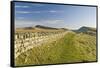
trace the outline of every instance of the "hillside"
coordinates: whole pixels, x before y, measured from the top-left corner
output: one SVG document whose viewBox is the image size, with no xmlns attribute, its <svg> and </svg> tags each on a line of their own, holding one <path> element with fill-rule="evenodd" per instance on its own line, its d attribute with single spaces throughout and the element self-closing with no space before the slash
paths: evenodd
<svg viewBox="0 0 100 68">
<path fill-rule="evenodd" d="M 77 30 L 80 32 L 88 32 L 89 31 L 96 32 L 96 29 L 91 27 L 86 27 L 84 26 L 79 29 Z"/>
<path fill-rule="evenodd" d="M 35 28 L 46 29 L 51 29 L 58 30 L 58 28 L 48 27 L 48 26 L 36 25 Z"/>
<path fill-rule="evenodd" d="M 56 28 L 45 26 L 39 25 L 37 25 L 33 27 L 26 27 L 20 28 L 16 28 L 16 32 L 39 32 L 52 31 L 67 31 L 69 29 L 63 28 Z"/>
<path fill-rule="evenodd" d="M 63 63 L 67 63 L 82 62 L 87 62 L 96 61 L 96 36 L 92 36 L 87 34 L 79 33 L 78 34 L 74 32 L 68 32 L 63 38 L 59 39 L 48 44 L 48 43 L 44 45 L 37 47 L 35 47 L 24 53 L 23 53 L 19 56 L 18 57 L 16 60 L 16 65 L 20 66 L 21 65 L 33 65 L 48 64 Z M 47 41 L 50 42 L 50 41 L 51 40 Z"/>
<path fill-rule="evenodd" d="M 96 35 L 96 28 L 83 26 L 84 27 L 82 27 L 77 30 L 71 30 L 77 33 L 83 33 L 91 35 Z"/>
</svg>

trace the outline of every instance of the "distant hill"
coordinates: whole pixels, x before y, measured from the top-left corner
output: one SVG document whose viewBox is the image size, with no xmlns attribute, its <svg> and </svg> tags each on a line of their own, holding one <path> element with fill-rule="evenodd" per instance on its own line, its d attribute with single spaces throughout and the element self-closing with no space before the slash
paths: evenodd
<svg viewBox="0 0 100 68">
<path fill-rule="evenodd" d="M 47 29 L 53 29 L 58 30 L 58 28 L 48 27 L 48 26 L 36 25 L 35 28 Z"/>
<path fill-rule="evenodd" d="M 36 29 L 33 27 L 24 27 L 24 29 Z"/>
<path fill-rule="evenodd" d="M 76 32 L 80 32 L 92 35 L 96 35 L 96 28 L 83 26 L 84 27 L 82 27 L 77 30 L 73 30 Z"/>
<path fill-rule="evenodd" d="M 91 31 L 96 32 L 96 28 L 88 27 L 82 26 L 84 27 L 82 27 L 79 29 L 77 30 L 80 32 L 84 32 Z"/>
<path fill-rule="evenodd" d="M 53 31 L 51 30 L 56 31 L 60 31 L 58 30 L 63 31 L 61 30 L 66 31 L 69 29 L 63 28 L 55 28 L 46 26 L 40 25 L 35 25 L 37 26 L 24 27 L 20 28 L 16 28 L 16 32 L 18 32 L 25 31 L 23 32 L 30 31 L 35 31 L 33 32 L 37 31 L 35 32 L 40 31 Z"/>
<path fill-rule="evenodd" d="M 47 26 L 37 25 L 35 26 L 26 27 L 20 28 L 16 28 L 19 29 L 37 29 L 35 28 L 42 29 L 53 29 L 58 30 L 58 28 L 49 27 Z"/>
<path fill-rule="evenodd" d="M 65 28 L 56 28 L 45 26 L 40 25 L 36 25 L 35 28 L 47 29 L 59 30 L 69 30 Z"/>
</svg>

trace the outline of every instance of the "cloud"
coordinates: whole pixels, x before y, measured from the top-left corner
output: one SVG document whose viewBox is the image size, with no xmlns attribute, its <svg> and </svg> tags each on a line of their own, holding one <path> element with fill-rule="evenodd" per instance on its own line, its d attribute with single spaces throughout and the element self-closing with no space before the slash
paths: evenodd
<svg viewBox="0 0 100 68">
<path fill-rule="evenodd" d="M 42 25 L 50 27 L 56 27 L 57 28 L 66 27 L 66 23 L 65 25 L 64 20 L 59 19 L 57 20 L 58 19 L 54 20 L 28 20 L 24 19 L 26 20 L 20 19 L 16 19 L 15 22 L 15 28 L 24 27 L 29 27 L 38 25 Z"/>
<path fill-rule="evenodd" d="M 48 11 L 52 13 L 54 13 L 58 11 L 52 10 Z"/>
<path fill-rule="evenodd" d="M 25 14 L 29 13 L 31 12 L 25 11 L 16 11 L 16 13 Z"/>
<path fill-rule="evenodd" d="M 44 6 L 44 4 L 32 4 L 32 6 L 39 7 Z"/>
<path fill-rule="evenodd" d="M 24 17 L 17 17 L 17 19 L 24 19 Z"/>
<path fill-rule="evenodd" d="M 64 11 L 56 10 L 49 10 L 47 11 L 16 11 L 16 13 L 24 14 L 35 13 L 59 13 Z"/>
<path fill-rule="evenodd" d="M 56 10 L 51 10 L 47 12 L 54 13 L 59 13 L 64 11 Z"/>
<path fill-rule="evenodd" d="M 51 24 L 57 24 L 64 23 L 64 21 L 62 20 L 49 20 L 45 21 L 46 23 Z"/>
<path fill-rule="evenodd" d="M 31 6 L 17 6 L 16 4 L 15 8 L 29 8 Z"/>
<path fill-rule="evenodd" d="M 16 11 L 16 13 L 21 14 L 27 14 L 38 13 L 42 13 L 39 11 Z"/>
<path fill-rule="evenodd" d="M 60 13 L 65 11 L 57 10 L 40 10 L 36 11 L 38 10 L 33 11 L 29 11 L 27 10 L 25 11 L 15 11 L 16 13 L 21 14 L 26 14 L 39 13 Z M 28 6 L 15 6 L 18 7 L 25 7 L 23 8 L 28 7 L 30 6 Z M 36 4 L 35 3 L 35 5 L 36 5 Z"/>
<path fill-rule="evenodd" d="M 18 19 L 16 20 L 15 21 L 15 28 L 28 27 L 32 26 L 37 22 L 25 20 Z"/>
<path fill-rule="evenodd" d="M 51 27 L 55 27 L 60 28 L 61 27 L 65 27 L 65 21 L 61 19 L 57 19 L 59 20 L 56 19 L 54 20 L 46 20 L 40 21 L 40 25 L 42 22 L 43 25 Z"/>
<path fill-rule="evenodd" d="M 38 7 L 45 6 L 41 4 L 33 4 L 31 5 L 15 5 L 15 8 L 28 8 L 33 6 Z"/>
</svg>

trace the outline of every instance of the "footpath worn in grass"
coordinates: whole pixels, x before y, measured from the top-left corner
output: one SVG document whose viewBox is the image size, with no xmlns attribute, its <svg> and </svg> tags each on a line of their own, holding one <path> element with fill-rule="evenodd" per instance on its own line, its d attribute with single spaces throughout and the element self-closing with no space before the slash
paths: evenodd
<svg viewBox="0 0 100 68">
<path fill-rule="evenodd" d="M 16 58 L 15 62 L 16 66 L 29 65 L 33 65 L 48 64 L 64 63 L 79 62 L 85 62 L 92 61 L 96 61 L 96 37 L 94 36 L 89 35 L 80 33 L 81 34 L 75 34 L 77 33 L 69 32 L 71 33 L 67 33 L 64 37 L 59 40 L 52 42 L 53 43 L 43 45 L 38 47 L 34 47 L 34 48 L 27 51 L 28 52 L 23 53 L 19 56 Z"/>
</svg>

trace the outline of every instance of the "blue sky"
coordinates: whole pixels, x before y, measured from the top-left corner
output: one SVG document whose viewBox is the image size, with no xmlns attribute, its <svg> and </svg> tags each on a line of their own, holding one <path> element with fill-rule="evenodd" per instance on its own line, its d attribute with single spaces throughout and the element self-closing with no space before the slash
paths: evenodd
<svg viewBox="0 0 100 68">
<path fill-rule="evenodd" d="M 96 27 L 96 7 L 92 7 L 80 6 L 62 5 L 48 4 L 31 3 L 19 2 L 15 2 L 15 27 L 17 28 L 22 27 L 26 27 L 38 25 L 42 25 L 51 27 L 62 28 L 62 27 L 72 29 L 77 29 L 81 27 L 82 26 Z"/>
</svg>

